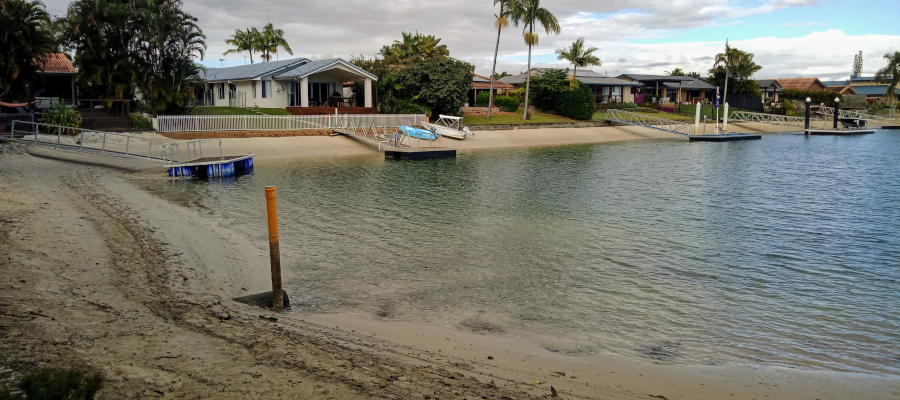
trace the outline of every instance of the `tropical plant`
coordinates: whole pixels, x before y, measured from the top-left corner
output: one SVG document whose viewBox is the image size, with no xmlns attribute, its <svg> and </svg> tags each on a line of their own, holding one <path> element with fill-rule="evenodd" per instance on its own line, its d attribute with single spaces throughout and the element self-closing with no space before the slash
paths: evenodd
<svg viewBox="0 0 900 400">
<path fill-rule="evenodd" d="M 900 52 L 886 53 L 883 57 L 887 63 L 885 67 L 880 69 L 876 72 L 875 79 L 877 82 L 886 83 L 888 84 L 886 95 L 890 102 L 892 110 L 896 110 L 896 103 L 897 97 L 896 90 L 900 81 Z"/>
<path fill-rule="evenodd" d="M 61 132 L 68 135 L 75 135 L 79 132 L 78 128 L 82 125 L 82 116 L 75 110 L 71 108 L 67 108 L 64 102 L 55 101 L 51 103 L 51 107 L 42 113 L 42 123 L 55 126 L 45 126 L 44 129 L 46 133 L 56 133 L 60 126 L 64 127 Z"/>
<path fill-rule="evenodd" d="M 494 80 L 500 79 L 496 77 L 496 67 L 498 55 L 501 31 L 505 27 L 511 22 L 518 27 L 519 19 L 518 5 L 517 0 L 494 0 L 495 5 L 500 4 L 500 10 L 498 14 L 494 14 L 496 18 L 495 23 L 498 32 L 491 75 L 490 95 L 489 104 L 493 104 L 494 84 Z M 486 118 L 490 120 L 492 108 L 489 108 Z"/>
<path fill-rule="evenodd" d="M 557 97 L 561 94 L 570 90 L 571 86 L 566 74 L 564 70 L 558 69 L 548 69 L 541 75 L 534 78 L 534 84 L 532 89 L 529 93 L 530 97 L 529 99 L 534 107 L 540 111 L 551 112 L 555 109 L 555 104 Z"/>
<path fill-rule="evenodd" d="M 686 73 L 685 76 L 701 79 L 701 74 L 697 72 L 688 72 L 690 73 Z"/>
<path fill-rule="evenodd" d="M 714 85 L 719 86 L 725 86 L 727 81 L 728 89 L 730 93 L 740 93 L 752 96 L 757 96 L 760 94 L 759 85 L 751 79 L 752 75 L 761 70 L 763 68 L 753 61 L 754 54 L 742 51 L 738 49 L 726 46 L 726 52 L 717 54 L 714 65 L 709 71 L 709 82 Z"/>
<path fill-rule="evenodd" d="M 785 113 L 785 115 L 792 116 L 796 113 L 797 109 L 791 101 L 787 99 L 783 99 L 782 102 L 782 107 Z"/>
<path fill-rule="evenodd" d="M 854 56 L 854 60 L 852 70 L 852 75 L 857 77 L 862 75 L 863 69 L 863 56 L 862 51 L 858 51 L 860 52 Z"/>
<path fill-rule="evenodd" d="M 566 60 L 574 65 L 573 77 L 572 82 L 572 87 L 576 87 L 577 77 L 577 67 L 602 66 L 601 60 L 592 53 L 600 49 L 596 47 L 585 48 L 584 43 L 584 37 L 580 37 L 567 48 L 559 48 L 555 50 L 558 60 Z"/>
<path fill-rule="evenodd" d="M 674 76 L 685 76 L 685 75 L 684 71 L 680 68 L 675 68 L 674 70 L 665 72 L 665 75 Z"/>
<path fill-rule="evenodd" d="M 52 31 L 50 18 L 43 3 L 39 1 L 9 0 L 1 0 L 0 5 L 0 100 L 10 94 L 30 100 L 27 86 L 38 79 L 36 73 L 41 63 L 46 60 L 47 54 L 56 52 L 56 42 Z"/>
<path fill-rule="evenodd" d="M 506 112 L 516 112 L 520 106 L 520 102 L 517 97 L 507 96 L 494 97 L 493 101 L 494 105 Z"/>
<path fill-rule="evenodd" d="M 535 24 L 540 24 L 544 29 L 547 34 L 553 33 L 560 34 L 560 26 L 556 17 L 548 10 L 540 6 L 540 0 L 519 0 L 518 5 L 515 9 L 516 18 L 524 24 L 523 31 L 523 37 L 525 42 L 528 46 L 528 65 L 526 78 L 525 103 L 523 114 L 523 120 L 527 119 L 528 104 L 531 76 L 531 59 L 532 47 L 537 45 L 539 42 L 538 34 L 534 33 Z"/>
<path fill-rule="evenodd" d="M 554 101 L 554 108 L 557 113 L 566 117 L 577 120 L 591 120 L 596 112 L 596 101 L 592 91 L 588 86 L 579 86 L 561 93 Z"/>
<path fill-rule="evenodd" d="M 381 56 L 390 63 L 401 64 L 406 64 L 428 58 L 449 58 L 449 51 L 445 45 L 440 45 L 441 39 L 437 38 L 433 35 L 423 35 L 417 32 L 413 33 L 401 32 L 402 36 L 402 40 L 395 40 L 391 46 L 383 46 L 380 52 Z"/>
<path fill-rule="evenodd" d="M 390 111 L 395 103 L 401 100 L 412 100 L 421 105 L 428 107 L 434 114 L 459 115 L 460 109 L 467 99 L 467 95 L 473 79 L 472 64 L 450 58 L 425 58 L 411 63 L 388 74 L 381 80 L 382 98 L 381 111 Z"/>
<path fill-rule="evenodd" d="M 284 37 L 284 31 L 281 29 L 275 29 L 273 24 L 269 23 L 264 27 L 262 31 L 258 31 L 254 28 L 251 30 L 251 34 L 254 38 L 255 48 L 256 51 L 261 53 L 261 56 L 266 62 L 271 61 L 272 53 L 277 53 L 279 47 L 283 48 L 283 49 L 293 56 L 293 53 L 288 43 Z"/>
<path fill-rule="evenodd" d="M 626 109 L 631 109 L 636 108 L 639 106 L 633 102 L 627 102 L 621 104 L 621 108 Z"/>
<path fill-rule="evenodd" d="M 498 80 L 503 78 L 506 77 L 511 76 L 513 75 L 505 71 L 504 72 L 498 73 L 493 73 L 492 77 L 494 80 Z"/>
<path fill-rule="evenodd" d="M 492 99 L 492 93 L 483 91 L 476 94 L 475 105 L 477 107 L 487 107 L 490 103 Z"/>
<path fill-rule="evenodd" d="M 226 39 L 225 42 L 233 47 L 222 54 L 226 55 L 245 51 L 249 52 L 250 59 L 250 63 L 254 64 L 253 55 L 256 50 L 255 44 L 259 33 L 255 28 L 252 29 L 248 28 L 244 30 L 235 30 L 235 32 L 230 39 Z"/>
</svg>

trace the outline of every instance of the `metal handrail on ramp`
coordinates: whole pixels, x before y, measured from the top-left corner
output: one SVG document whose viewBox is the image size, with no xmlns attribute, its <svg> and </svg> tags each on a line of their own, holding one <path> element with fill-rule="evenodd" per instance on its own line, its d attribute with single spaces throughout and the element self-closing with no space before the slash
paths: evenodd
<svg viewBox="0 0 900 400">
<path fill-rule="evenodd" d="M 797 126 L 802 128 L 805 127 L 805 118 L 799 117 L 752 112 L 744 111 L 733 111 L 728 121 L 735 122 L 755 122 L 766 123 L 776 125 Z M 814 119 L 810 118 L 810 128 L 818 126 L 826 127 L 826 121 L 818 118 Z"/>
<path fill-rule="evenodd" d="M 641 113 L 625 111 L 617 109 L 608 109 L 606 113 L 606 120 L 616 122 L 645 127 L 683 135 L 692 135 L 694 131 L 693 125 L 686 122 L 651 116 Z"/>
</svg>

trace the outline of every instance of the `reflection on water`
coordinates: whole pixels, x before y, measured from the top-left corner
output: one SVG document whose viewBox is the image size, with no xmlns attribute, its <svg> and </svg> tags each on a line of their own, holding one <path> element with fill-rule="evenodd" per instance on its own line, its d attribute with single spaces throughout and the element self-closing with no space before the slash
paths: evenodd
<svg viewBox="0 0 900 400">
<path fill-rule="evenodd" d="M 462 153 L 458 159 L 406 162 L 385 161 L 376 156 L 281 163 L 258 162 L 253 174 L 226 183 L 146 181 L 144 186 L 156 193 L 234 221 L 234 226 L 256 240 L 265 241 L 264 185 L 278 186 L 281 246 L 287 286 L 302 311 L 357 313 L 371 318 L 430 321 L 493 334 L 536 335 L 577 343 L 570 352 L 603 350 L 672 362 L 716 364 L 735 361 L 898 375 L 900 366 L 900 134 L 882 130 L 872 136 L 807 138 L 796 135 L 766 135 L 762 141 L 727 143 L 687 143 L 668 140 Z"/>
</svg>

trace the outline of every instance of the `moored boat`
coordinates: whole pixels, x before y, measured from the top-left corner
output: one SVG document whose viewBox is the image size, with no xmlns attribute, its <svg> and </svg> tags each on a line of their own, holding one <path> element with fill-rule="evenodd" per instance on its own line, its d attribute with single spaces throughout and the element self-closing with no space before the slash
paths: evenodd
<svg viewBox="0 0 900 400">
<path fill-rule="evenodd" d="M 425 122 L 421 123 L 422 126 L 433 133 L 452 138 L 461 140 L 470 135 L 474 135 L 469 129 L 468 127 L 461 127 L 460 124 L 462 117 L 439 115 L 439 120 L 434 124 Z"/>
</svg>

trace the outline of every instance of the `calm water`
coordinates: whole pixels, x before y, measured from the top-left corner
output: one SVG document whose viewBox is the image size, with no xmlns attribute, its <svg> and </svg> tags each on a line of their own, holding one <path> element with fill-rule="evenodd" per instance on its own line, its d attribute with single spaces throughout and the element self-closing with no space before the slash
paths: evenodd
<svg viewBox="0 0 900 400">
<path fill-rule="evenodd" d="M 462 153 L 458 159 L 412 162 L 382 161 L 379 156 L 281 163 L 258 162 L 254 174 L 225 183 L 152 181 L 146 185 L 153 192 L 234 221 L 234 227 L 265 244 L 264 185 L 278 186 L 281 245 L 288 289 L 300 311 L 355 313 L 378 319 L 428 321 L 495 334 L 529 335 L 571 342 L 570 352 L 610 351 L 665 362 L 715 364 L 735 362 L 900 375 L 900 131 L 880 131 L 873 135 L 850 137 L 809 137 L 788 134 L 766 135 L 762 141 L 730 143 L 690 143 L 668 140 Z"/>
</svg>

